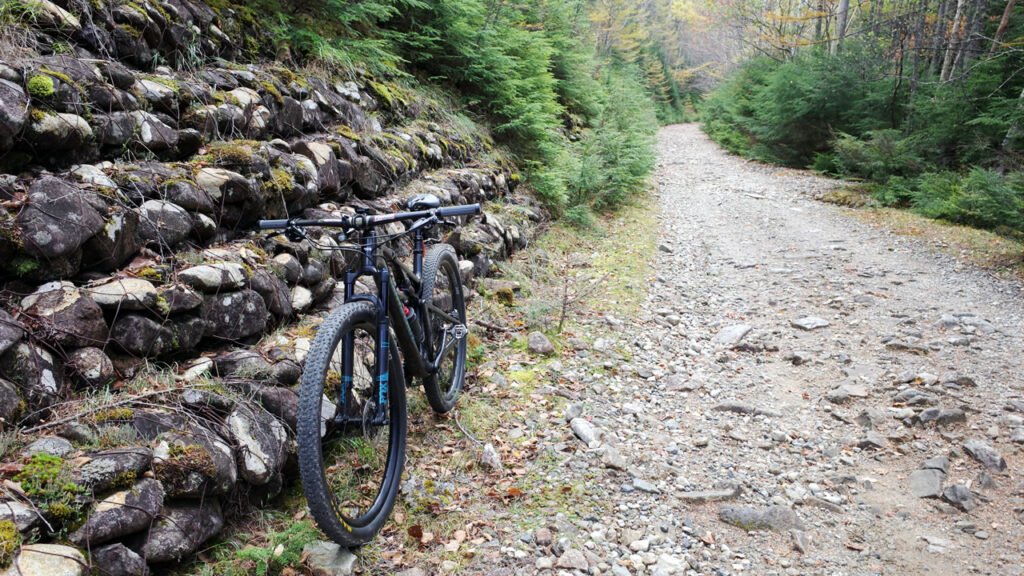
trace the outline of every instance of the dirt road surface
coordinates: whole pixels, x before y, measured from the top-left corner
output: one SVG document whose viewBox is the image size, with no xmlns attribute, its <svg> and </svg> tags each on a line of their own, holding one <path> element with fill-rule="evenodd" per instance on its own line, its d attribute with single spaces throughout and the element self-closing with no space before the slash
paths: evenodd
<svg viewBox="0 0 1024 576">
<path fill-rule="evenodd" d="M 1021 285 L 960 264 L 908 238 L 868 226 L 840 209 L 813 199 L 839 184 L 815 175 L 748 162 L 720 150 L 694 125 L 679 125 L 660 132 L 657 180 L 661 229 L 646 301 L 639 315 L 591 317 L 585 349 L 563 355 L 560 374 L 583 385 L 565 415 L 582 444 L 563 464 L 561 479 L 586 478 L 590 498 L 606 507 L 606 513 L 551 518 L 550 526 L 505 543 L 505 563 L 515 572 L 633 574 L 1024 574 L 1024 342 Z"/>
</svg>

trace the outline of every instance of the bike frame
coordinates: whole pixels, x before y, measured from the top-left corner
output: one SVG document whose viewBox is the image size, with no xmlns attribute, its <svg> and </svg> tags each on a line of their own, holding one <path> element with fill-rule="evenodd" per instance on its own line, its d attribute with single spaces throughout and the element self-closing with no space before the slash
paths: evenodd
<svg viewBox="0 0 1024 576">
<path fill-rule="evenodd" d="M 416 375 L 423 375 L 423 344 L 415 342 L 412 329 L 406 319 L 397 287 L 388 264 L 389 258 L 382 257 L 378 252 L 384 248 L 378 235 L 371 230 L 360 241 L 360 258 L 357 266 L 345 271 L 345 303 L 365 301 L 370 303 L 377 310 L 374 334 L 376 344 L 374 361 L 378 396 L 376 400 L 376 409 L 372 419 L 373 425 L 384 425 L 387 421 L 390 350 L 390 326 L 392 317 L 401 318 L 401 322 L 395 322 L 395 333 L 406 362 Z M 350 398 L 353 379 L 354 343 L 349 333 L 345 338 L 342 349 L 342 371 L 340 399 Z M 414 256 L 414 271 L 417 282 L 422 270 L 423 251 L 422 246 L 422 229 L 417 229 Z M 373 277 L 377 294 L 355 294 L 355 282 L 364 275 Z M 335 417 L 335 425 L 343 427 L 348 424 L 362 424 L 362 418 L 352 418 L 343 413 L 337 413 Z M 417 308 L 423 307 L 416 301 Z"/>
<path fill-rule="evenodd" d="M 441 358 L 465 335 L 458 332 L 466 329 L 450 313 L 433 305 L 430 295 L 421 295 L 423 263 L 425 252 L 425 232 L 437 224 L 447 224 L 443 217 L 471 215 L 479 212 L 479 205 L 474 204 L 401 213 L 374 215 L 359 214 L 339 219 L 316 220 L 296 219 L 259 221 L 260 229 L 284 228 L 286 235 L 293 239 L 306 238 L 301 226 L 321 226 L 364 231 L 359 240 L 359 262 L 345 271 L 345 303 L 365 301 L 371 304 L 376 311 L 374 335 L 377 396 L 371 421 L 374 426 L 387 424 L 390 350 L 391 344 L 389 326 L 393 326 L 396 338 L 403 354 L 405 375 L 409 378 L 428 376 L 437 371 Z M 345 336 L 342 348 L 341 400 L 350 398 L 353 381 L 354 342 L 351 334 Z M 447 318 L 460 327 L 449 334 L 447 330 L 439 350 L 435 351 L 428 330 L 427 311 Z M 409 270 L 385 244 L 400 236 L 413 236 L 413 268 Z M 397 236 L 377 233 L 376 227 L 387 223 L 407 220 L 416 220 L 406 232 Z M 416 321 L 421 323 L 422 342 L 418 342 L 405 313 L 400 294 L 406 294 L 408 305 L 416 311 Z M 355 294 L 355 282 L 364 275 L 373 277 L 377 294 Z M 363 424 L 365 420 L 338 413 L 333 421 L 340 428 L 350 424 Z"/>
</svg>

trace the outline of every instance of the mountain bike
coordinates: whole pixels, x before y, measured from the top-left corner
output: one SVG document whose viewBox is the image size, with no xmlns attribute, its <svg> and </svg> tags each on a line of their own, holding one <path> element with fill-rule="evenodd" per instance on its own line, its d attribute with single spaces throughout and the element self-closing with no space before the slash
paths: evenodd
<svg viewBox="0 0 1024 576">
<path fill-rule="evenodd" d="M 398 495 L 405 458 L 406 432 L 406 380 L 421 379 L 430 407 L 440 414 L 453 409 L 464 382 L 468 333 L 463 286 L 455 251 L 450 245 L 438 243 L 426 250 L 426 234 L 436 226 L 456 226 L 452 218 L 480 213 L 479 204 L 441 207 L 438 197 L 423 193 L 407 200 L 407 212 L 372 215 L 361 209 L 355 215 L 334 219 L 261 220 L 258 227 L 278 230 L 269 235 L 284 234 L 290 241 L 310 240 L 306 227 L 340 229 L 338 248 L 320 244 L 319 248 L 349 250 L 359 254 L 344 274 L 345 303 L 330 314 L 319 327 L 306 359 L 301 382 L 296 436 L 301 480 L 313 519 L 327 536 L 343 546 L 356 547 L 372 539 L 389 517 Z M 389 244 L 401 237 L 412 238 L 412 267 L 401 261 Z M 372 276 L 376 293 L 357 293 L 357 279 Z M 402 233 L 388 234 L 378 227 L 394 222 L 411 222 Z"/>
</svg>

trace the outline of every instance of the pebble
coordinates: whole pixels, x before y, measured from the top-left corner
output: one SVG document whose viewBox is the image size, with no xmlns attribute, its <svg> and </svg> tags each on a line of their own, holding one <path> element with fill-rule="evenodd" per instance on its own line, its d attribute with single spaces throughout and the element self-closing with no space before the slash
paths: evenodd
<svg viewBox="0 0 1024 576">
<path fill-rule="evenodd" d="M 975 439 L 967 440 L 962 446 L 967 454 L 990 470 L 998 472 L 1002 472 L 1006 471 L 1007 466 L 1004 458 L 998 451 L 983 441 Z"/>
<path fill-rule="evenodd" d="M 791 321 L 791 325 L 802 330 L 809 331 L 829 326 L 831 322 L 815 316 L 805 316 Z"/>
</svg>

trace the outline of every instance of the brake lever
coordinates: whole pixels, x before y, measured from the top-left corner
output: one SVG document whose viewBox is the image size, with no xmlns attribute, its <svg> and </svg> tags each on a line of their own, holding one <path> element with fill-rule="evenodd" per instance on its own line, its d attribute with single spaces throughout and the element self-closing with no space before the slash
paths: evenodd
<svg viewBox="0 0 1024 576">
<path fill-rule="evenodd" d="M 458 227 L 458 222 L 449 220 L 439 220 L 439 223 L 443 225 L 454 227 Z"/>
<path fill-rule="evenodd" d="M 285 236 L 292 242 L 300 242 L 308 238 L 304 229 L 298 226 L 290 225 L 284 231 Z"/>
</svg>

